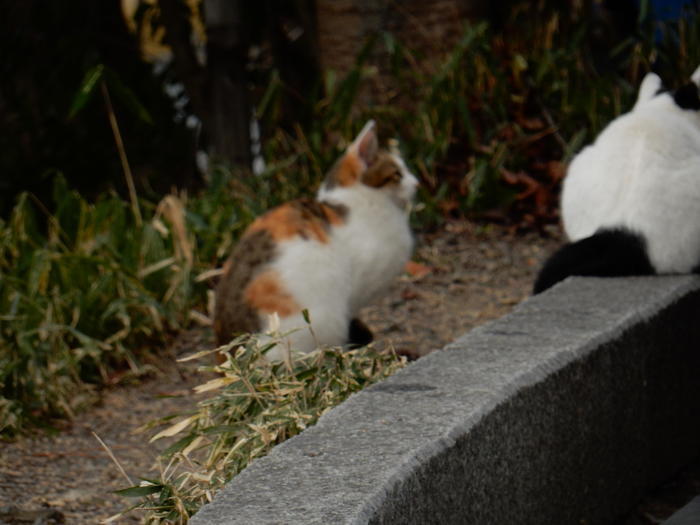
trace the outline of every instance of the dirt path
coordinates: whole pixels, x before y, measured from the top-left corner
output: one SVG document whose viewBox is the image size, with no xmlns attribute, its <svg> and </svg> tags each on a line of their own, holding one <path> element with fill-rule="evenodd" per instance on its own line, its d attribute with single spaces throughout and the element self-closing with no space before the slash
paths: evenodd
<svg viewBox="0 0 700 525">
<path fill-rule="evenodd" d="M 111 492 L 129 485 L 94 436 L 93 431 L 108 445 L 132 480 L 154 474 L 154 463 L 158 450 L 147 442 L 148 434 L 138 434 L 133 431 L 147 421 L 184 408 L 191 399 L 182 397 L 189 388 L 202 382 L 191 365 L 186 367 L 166 363 L 156 379 L 109 391 L 100 406 L 78 417 L 67 429 L 56 436 L 25 440 L 11 444 L 0 444 L 0 524 L 32 523 L 48 505 L 57 518 L 63 516 L 67 524 L 94 524 L 124 509 L 129 502 Z M 374 331 L 378 344 L 393 344 L 397 350 L 417 356 L 439 348 L 476 325 L 505 314 L 529 294 L 534 276 L 541 262 L 559 243 L 557 229 L 548 239 L 533 233 L 516 236 L 500 226 L 479 226 L 464 222 L 453 222 L 434 234 L 421 235 L 415 259 L 426 267 L 398 279 L 386 297 L 363 312 L 362 317 Z M 211 344 L 205 333 L 184 339 L 175 350 L 178 355 Z M 139 515 L 120 518 L 116 523 L 138 523 Z M 29 512 L 30 520 L 20 521 L 22 512 Z M 48 517 L 35 523 L 53 523 Z"/>
<path fill-rule="evenodd" d="M 0 444 L 0 524 L 22 525 L 30 523 L 38 525 L 60 523 L 49 519 L 46 509 L 58 509 L 66 524 L 96 524 L 128 507 L 129 501 L 112 492 L 138 483 L 139 476 L 147 477 L 157 472 L 154 462 L 159 449 L 148 443 L 149 433 L 137 433 L 136 429 L 151 420 L 186 408 L 192 401 L 186 396 L 192 387 L 202 382 L 194 364 L 178 365 L 171 359 L 160 364 L 158 372 L 151 378 L 126 386 L 112 389 L 106 392 L 99 406 L 80 415 L 57 435 L 25 440 L 10 444 Z M 179 339 L 173 355 L 186 354 L 204 345 L 205 333 L 193 332 Z M 133 483 L 128 482 L 95 436 L 99 436 L 117 459 Z M 122 517 L 114 523 L 139 523 L 139 516 L 133 513 L 130 517 Z"/>
<path fill-rule="evenodd" d="M 530 295 L 534 277 L 542 262 L 559 244 L 560 232 L 554 229 L 547 239 L 535 233 L 515 235 L 502 227 L 493 225 L 479 226 L 464 222 L 448 223 L 441 231 L 423 236 L 413 259 L 426 266 L 427 274 L 414 276 L 404 275 L 395 283 L 389 293 L 376 304 L 363 310 L 362 317 L 382 341 L 392 343 L 397 351 L 416 357 L 442 347 L 475 326 L 506 314 L 517 304 Z"/>
</svg>

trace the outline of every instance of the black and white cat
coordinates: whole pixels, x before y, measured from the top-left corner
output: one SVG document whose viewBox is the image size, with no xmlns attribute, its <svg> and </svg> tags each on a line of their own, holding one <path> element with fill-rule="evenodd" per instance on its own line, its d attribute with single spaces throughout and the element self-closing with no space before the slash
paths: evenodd
<svg viewBox="0 0 700 525">
<path fill-rule="evenodd" d="M 534 293 L 538 293 L 571 275 L 590 276 L 611 276 L 690 273 L 700 271 L 700 95 L 700 67 L 693 74 L 690 82 L 671 92 L 663 90 L 660 78 L 654 73 L 648 73 L 641 83 L 636 103 L 631 111 L 616 118 L 602 131 L 593 144 L 583 149 L 571 162 L 562 189 L 561 208 L 564 230 L 570 242 L 553 254 L 542 268 L 534 286 Z"/>
</svg>

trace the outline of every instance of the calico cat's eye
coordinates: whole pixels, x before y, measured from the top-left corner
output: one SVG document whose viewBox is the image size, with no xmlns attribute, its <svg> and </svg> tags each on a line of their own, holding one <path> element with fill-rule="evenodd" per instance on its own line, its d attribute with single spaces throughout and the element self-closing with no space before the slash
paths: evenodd
<svg viewBox="0 0 700 525">
<path fill-rule="evenodd" d="M 399 186 L 404 177 L 404 173 L 399 162 L 392 158 L 388 155 L 384 155 L 362 175 L 362 182 L 366 185 L 375 188 L 382 188 L 386 186 Z"/>
<path fill-rule="evenodd" d="M 398 170 L 394 170 L 385 176 L 382 182 L 382 185 L 386 185 L 392 183 L 398 182 L 401 180 L 402 176 L 400 171 Z"/>
</svg>

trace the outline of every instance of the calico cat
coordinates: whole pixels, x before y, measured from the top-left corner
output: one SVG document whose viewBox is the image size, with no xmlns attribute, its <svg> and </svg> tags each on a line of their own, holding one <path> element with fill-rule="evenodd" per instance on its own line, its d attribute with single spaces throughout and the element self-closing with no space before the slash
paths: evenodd
<svg viewBox="0 0 700 525">
<path fill-rule="evenodd" d="M 697 272 L 700 267 L 700 98 L 698 90 L 700 75 L 700 66 L 693 74 L 690 82 L 672 92 L 663 90 L 660 78 L 654 73 L 647 74 L 640 87 L 637 100 L 631 111 L 615 119 L 602 131 L 593 144 L 582 150 L 570 164 L 563 186 L 561 201 L 562 220 L 565 232 L 571 242 L 560 249 L 545 263 L 535 283 L 534 293 L 539 293 L 570 275 L 597 276 L 647 275 Z"/>
<path fill-rule="evenodd" d="M 408 210 L 417 188 L 417 180 L 408 170 L 398 153 L 379 150 L 375 122 L 370 120 L 328 173 L 315 199 L 301 199 L 281 205 L 256 219 L 246 230 L 224 267 L 224 273 L 216 291 L 214 327 L 219 344 L 225 344 L 236 334 L 244 332 L 267 332 L 270 328 L 271 314 L 278 314 L 281 334 L 291 331 L 285 342 L 293 351 L 310 352 L 319 345 L 368 344 L 372 338 L 371 332 L 357 317 L 359 309 L 383 292 L 404 267 L 413 250 L 413 239 L 408 220 Z M 265 354 L 270 360 L 282 359 L 284 350 L 278 345 Z M 308 310 L 311 331 L 304 319 L 303 310 Z"/>
</svg>

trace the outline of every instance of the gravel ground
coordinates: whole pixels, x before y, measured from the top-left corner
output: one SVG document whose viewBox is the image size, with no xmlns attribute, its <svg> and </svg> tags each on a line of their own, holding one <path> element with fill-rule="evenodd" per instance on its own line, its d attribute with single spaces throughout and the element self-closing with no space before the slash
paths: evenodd
<svg viewBox="0 0 700 525">
<path fill-rule="evenodd" d="M 193 398 L 185 396 L 191 388 L 205 380 L 195 371 L 196 363 L 176 364 L 171 357 L 159 364 L 159 372 L 151 379 L 107 391 L 100 405 L 78 417 L 58 434 L 0 445 L 0 524 L 95 524 L 125 509 L 129 502 L 112 492 L 130 485 L 125 476 L 136 482 L 140 476 L 147 477 L 157 472 L 156 457 L 159 449 L 147 442 L 148 433 L 137 433 L 136 429 L 148 421 L 186 408 Z M 362 312 L 362 318 L 374 331 L 377 345 L 391 345 L 399 352 L 416 358 L 442 346 L 477 325 L 505 314 L 529 295 L 535 274 L 544 258 L 560 244 L 560 231 L 553 227 L 545 237 L 535 233 L 518 234 L 498 225 L 479 226 L 468 222 L 450 222 L 437 232 L 420 236 L 412 271 L 398 279 L 385 297 Z M 172 357 L 213 345 L 211 333 L 201 331 L 184 334 L 169 352 Z M 650 517 L 659 507 L 642 507 L 628 525 L 655 523 Z M 122 474 L 95 436 L 102 439 L 123 468 Z M 133 513 L 114 521 L 118 523 L 139 523 L 139 516 Z"/>
</svg>

